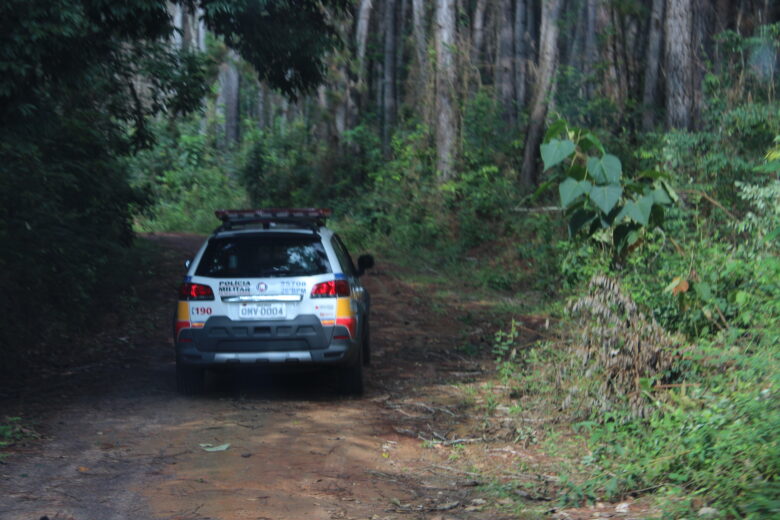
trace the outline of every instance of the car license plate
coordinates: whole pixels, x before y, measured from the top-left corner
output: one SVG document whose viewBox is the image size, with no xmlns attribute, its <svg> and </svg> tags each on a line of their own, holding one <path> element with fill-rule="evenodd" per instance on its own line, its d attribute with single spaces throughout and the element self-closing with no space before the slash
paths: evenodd
<svg viewBox="0 0 780 520">
<path fill-rule="evenodd" d="M 242 303 L 239 308 L 239 319 L 256 319 L 261 320 L 282 319 L 286 318 L 286 305 L 283 303 Z"/>
</svg>

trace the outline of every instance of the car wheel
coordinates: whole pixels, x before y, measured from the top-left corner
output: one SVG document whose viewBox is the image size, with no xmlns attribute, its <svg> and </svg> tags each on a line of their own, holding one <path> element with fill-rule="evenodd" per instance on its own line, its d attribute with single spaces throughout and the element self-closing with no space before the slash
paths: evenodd
<svg viewBox="0 0 780 520">
<path fill-rule="evenodd" d="M 184 395 L 195 395 L 203 393 L 205 386 L 205 374 L 203 368 L 184 365 L 177 362 L 176 367 L 177 390 Z"/>
<path fill-rule="evenodd" d="M 358 396 L 363 394 L 364 389 L 363 374 L 362 348 L 361 347 L 360 360 L 359 358 L 355 364 L 343 367 L 339 369 L 339 386 L 342 393 L 346 395 Z"/>
</svg>

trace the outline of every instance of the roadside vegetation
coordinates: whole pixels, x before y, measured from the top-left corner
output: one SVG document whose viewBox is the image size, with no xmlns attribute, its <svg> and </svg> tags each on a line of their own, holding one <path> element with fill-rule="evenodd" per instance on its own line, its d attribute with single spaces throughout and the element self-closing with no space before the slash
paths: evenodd
<svg viewBox="0 0 780 520">
<path fill-rule="evenodd" d="M 533 413 L 556 417 L 555 424 L 538 431 L 532 427 L 514 431 L 514 442 L 567 458 L 558 468 L 560 479 L 544 493 L 565 506 L 649 496 L 666 517 L 769 518 L 780 514 L 780 386 L 780 109 L 777 102 L 778 22 L 756 17 L 751 29 L 725 30 L 710 43 L 719 51 L 702 75 L 695 123 L 643 125 L 647 108 L 633 90 L 626 99 L 587 85 L 608 83 L 607 69 L 577 70 L 564 64 L 555 71 L 556 88 L 534 160 L 539 162 L 536 183 L 524 180 L 524 148 L 533 128 L 533 106 L 521 103 L 510 121 L 483 62 L 463 77 L 457 110 L 459 150 L 444 172 L 431 116 L 430 84 L 415 98 L 412 87 L 389 128 L 386 109 L 367 102 L 382 78 L 363 78 L 362 60 L 381 60 L 325 41 L 314 55 L 327 51 L 326 84 L 339 86 L 348 73 L 371 84 L 356 97 L 364 105 L 347 128 L 334 132 L 338 87 L 289 105 L 268 86 L 292 92 L 299 88 L 270 76 L 241 90 L 236 106 L 254 107 L 235 120 L 217 89 L 191 92 L 180 112 L 155 110 L 136 121 L 130 106 L 97 108 L 103 128 L 78 109 L 66 118 L 52 118 L 68 104 L 44 96 L 45 105 L 31 109 L 20 86 L 26 76 L 0 81 L 0 95 L 16 104 L 1 115 L 16 125 L 2 129 L 3 177 L 2 286 L 7 301 L 5 315 L 20 318 L 25 334 L 0 338 L 20 364 L 32 350 L 45 349 L 45 340 L 90 321 L 94 296 L 114 283 L 118 263 L 136 231 L 211 231 L 215 208 L 247 206 L 323 206 L 334 208 L 334 225 L 354 250 L 371 250 L 388 261 L 412 270 L 431 287 L 432 303 L 471 295 L 485 301 L 494 344 L 489 352 L 469 342 L 454 347 L 461 354 L 495 359 L 495 379 L 485 386 L 464 388 L 464 399 L 483 415 Z M 229 52 L 219 19 L 212 22 L 224 37 L 209 39 L 200 50 L 202 85 L 217 85 Z M 78 101 L 93 72 L 109 83 L 117 68 L 99 68 L 106 56 L 87 54 L 93 66 L 80 84 L 54 85 Z M 619 17 L 641 19 L 651 2 L 615 2 Z M 0 446 L 16 435 L 15 419 L 0 424 Z M 414 60 L 403 79 L 412 84 L 426 71 Z M 235 57 L 230 65 L 255 75 L 252 65 Z M 160 37 L 160 27 L 148 22 L 143 37 Z M 485 486 L 486 493 L 518 484 L 498 481 Z M 452 449 L 452 462 L 464 456 L 461 448 Z M 350 34 L 346 22 L 333 31 Z M 38 328 L 42 315 L 50 326 Z"/>
<path fill-rule="evenodd" d="M 143 160 L 168 168 L 161 183 L 158 195 L 150 213 L 138 221 L 142 229 L 210 230 L 212 204 L 198 204 L 197 196 L 229 205 L 333 207 L 336 226 L 354 247 L 373 250 L 392 262 L 413 267 L 445 300 L 477 293 L 491 302 L 497 387 L 472 388 L 486 417 L 502 406 L 520 415 L 531 409 L 559 416 L 570 435 L 550 453 L 569 453 L 556 499 L 569 506 L 600 500 L 618 501 L 651 493 L 670 518 L 702 511 L 724 518 L 766 518 L 778 513 L 780 454 L 776 433 L 780 428 L 778 392 L 780 189 L 780 116 L 773 92 L 731 85 L 728 75 L 708 77 L 708 102 L 700 130 L 613 134 L 603 128 L 574 126 L 570 121 L 589 122 L 588 114 L 565 114 L 568 99 L 561 97 L 540 150 L 546 181 L 531 194 L 520 186 L 511 167 L 519 158 L 518 143 L 501 134 L 499 108 L 488 94 L 479 91 L 463 108 L 463 150 L 456 177 L 443 183 L 434 173 L 436 158 L 425 127 L 412 117 L 395 132 L 388 156 L 381 153 L 381 137 L 367 122 L 346 133 L 342 152 L 332 150 L 307 128 L 305 119 L 281 120 L 259 132 L 250 132 L 241 147 L 213 156 L 191 150 L 208 139 L 183 122 L 178 138 L 152 150 Z M 526 316 L 545 316 L 552 324 L 540 340 L 527 344 Z M 552 435 L 530 430 L 524 443 Z M 474 355 L 487 354 L 465 344 L 459 350 Z M 214 183 L 212 174 L 225 176 L 224 183 Z M 161 161 L 153 154 L 163 153 L 173 161 Z"/>
</svg>

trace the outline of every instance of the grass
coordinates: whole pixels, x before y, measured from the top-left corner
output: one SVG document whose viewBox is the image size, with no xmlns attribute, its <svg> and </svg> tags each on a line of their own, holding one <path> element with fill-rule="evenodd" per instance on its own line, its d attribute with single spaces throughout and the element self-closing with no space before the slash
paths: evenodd
<svg viewBox="0 0 780 520">
<path fill-rule="evenodd" d="M 21 417 L 15 416 L 10 416 L 3 419 L 0 423 L 0 449 L 11 447 L 16 443 L 26 438 L 33 438 L 39 436 L 33 429 L 23 423 Z M 0 459 L 6 454 L 0 453 Z"/>
</svg>

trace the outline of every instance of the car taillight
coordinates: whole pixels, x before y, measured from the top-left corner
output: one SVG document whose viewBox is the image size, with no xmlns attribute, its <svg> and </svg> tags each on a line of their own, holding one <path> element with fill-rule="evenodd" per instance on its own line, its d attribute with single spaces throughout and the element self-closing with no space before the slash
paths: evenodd
<svg viewBox="0 0 780 520">
<path fill-rule="evenodd" d="M 347 280 L 333 280 L 314 285 L 311 294 L 311 298 L 345 297 L 350 296 L 350 288 Z"/>
<path fill-rule="evenodd" d="M 183 283 L 180 287 L 179 294 L 180 300 L 192 301 L 195 300 L 214 300 L 214 295 L 210 286 L 196 283 Z"/>
</svg>

